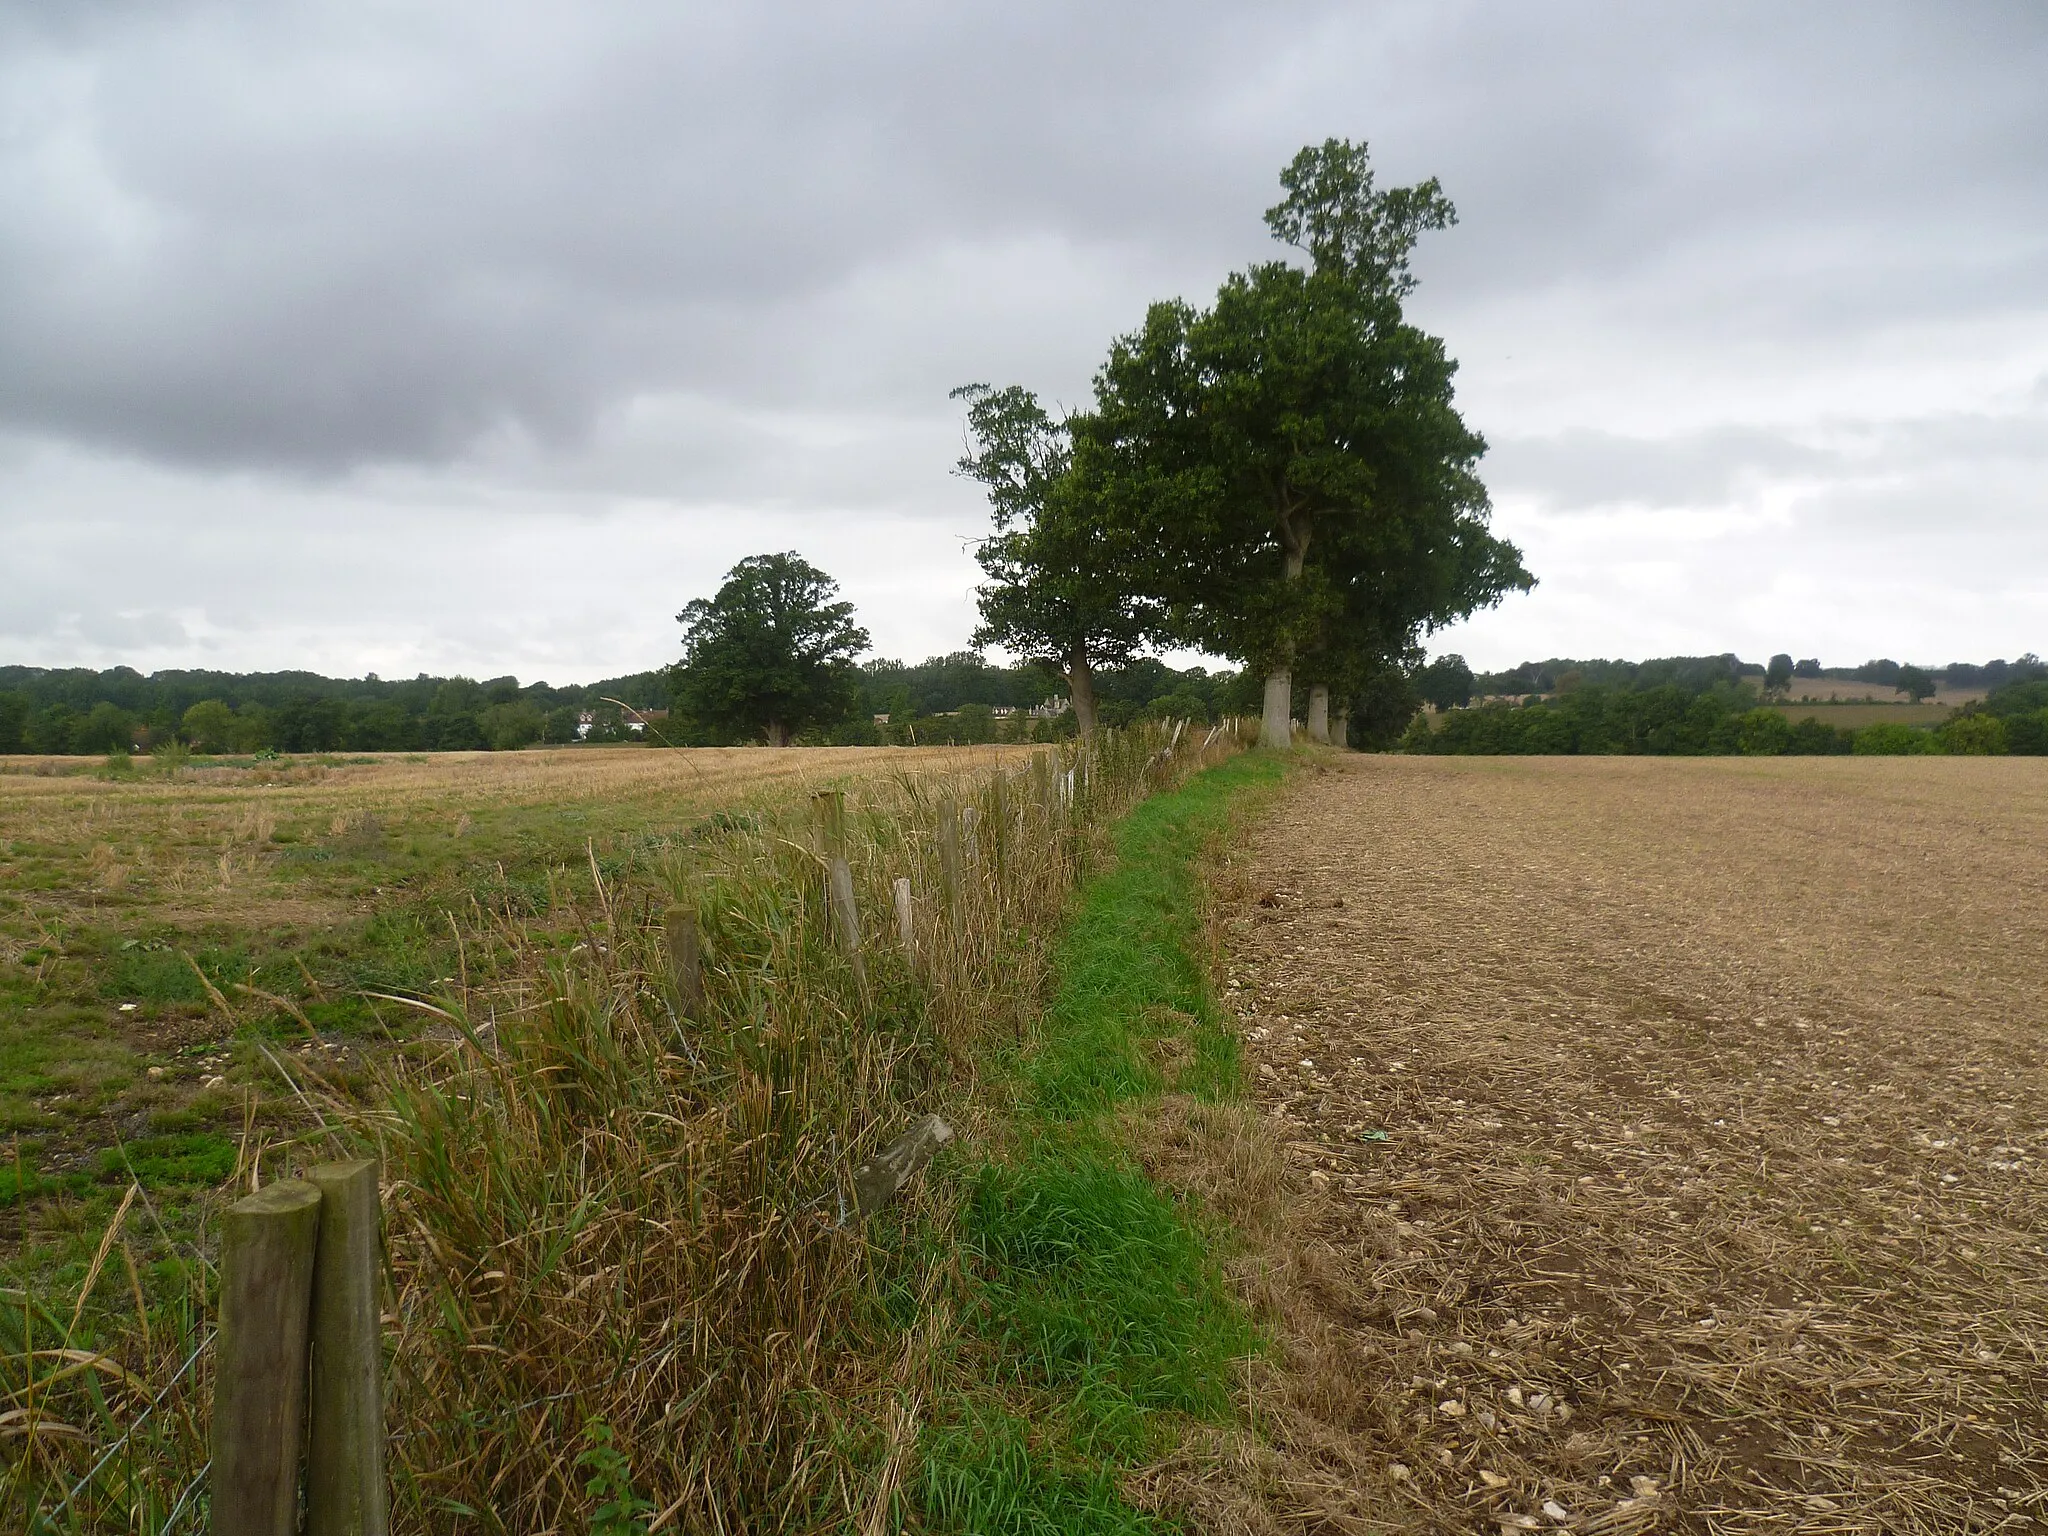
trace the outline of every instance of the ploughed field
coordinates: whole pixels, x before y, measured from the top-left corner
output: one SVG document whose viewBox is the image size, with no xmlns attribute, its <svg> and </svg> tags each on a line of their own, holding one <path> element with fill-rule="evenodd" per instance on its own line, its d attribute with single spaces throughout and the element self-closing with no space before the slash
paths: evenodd
<svg viewBox="0 0 2048 1536">
<path fill-rule="evenodd" d="M 379 996 L 429 997 L 467 966 L 488 965 L 472 937 L 488 917 L 538 915 L 590 894 L 594 876 L 649 869 L 716 819 L 857 776 L 988 762 L 994 749 L 655 750 L 624 746 L 495 753 L 203 761 L 170 775 L 146 760 L 122 774 L 79 759 L 0 759 L 0 1111 L 0 1259 L 76 1269 L 132 1178 L 168 1212 L 229 1176 L 251 1144 L 293 1120 L 291 1093 L 265 1053 L 310 1056 L 337 1087 L 369 1088 L 377 1052 L 418 1032 L 423 1015 Z"/>
<path fill-rule="evenodd" d="M 1253 830 L 1249 899 L 1231 923 L 1228 995 L 1242 1017 L 1255 1094 L 1288 1145 L 1318 1260 L 1284 1344 L 1286 1412 L 1315 1419 L 1372 1489 L 1362 1503 L 1378 1520 L 1417 1530 L 1936 1532 L 2048 1529 L 2048 760 L 2011 758 L 1550 759 L 1349 757 L 1297 775 Z"/>
</svg>

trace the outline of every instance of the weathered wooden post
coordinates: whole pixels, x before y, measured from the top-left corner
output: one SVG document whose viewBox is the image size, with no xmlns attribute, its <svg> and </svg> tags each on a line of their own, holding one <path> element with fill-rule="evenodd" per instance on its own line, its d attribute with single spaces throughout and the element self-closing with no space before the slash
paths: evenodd
<svg viewBox="0 0 2048 1536">
<path fill-rule="evenodd" d="M 853 1170 L 856 1213 L 864 1218 L 888 1203 L 955 1134 L 953 1128 L 937 1115 L 925 1115 L 876 1156 Z"/>
<path fill-rule="evenodd" d="M 389 1528 L 385 1464 L 379 1288 L 381 1240 L 378 1163 L 368 1159 L 320 1165 L 308 1171 L 305 1180 L 320 1192 L 318 1240 L 312 1292 L 310 1394 L 307 1437 L 306 1536 L 387 1536 Z"/>
<path fill-rule="evenodd" d="M 221 1285 L 211 1436 L 211 1530 L 215 1536 L 296 1536 L 308 1368 L 308 1329 L 322 1193 L 314 1184 L 299 1179 L 276 1182 L 231 1206 L 222 1218 Z"/>
<path fill-rule="evenodd" d="M 830 863 L 828 874 L 828 899 L 840 943 L 851 961 L 859 985 L 864 991 L 867 984 L 861 946 L 861 936 L 849 865 L 843 857 L 833 857 Z"/>
<path fill-rule="evenodd" d="M 893 882 L 894 907 L 901 947 L 915 968 L 917 958 L 911 881 L 906 877 L 897 877 Z"/>
<path fill-rule="evenodd" d="M 989 848 L 989 861 L 995 869 L 994 888 L 1000 900 L 1007 859 L 1008 821 L 1009 817 L 1007 775 L 999 770 L 991 778 L 988 844 Z"/>
<path fill-rule="evenodd" d="M 941 801 L 938 809 L 937 844 L 941 890 L 948 920 L 957 932 L 961 926 L 963 917 L 962 848 L 960 813 L 956 803 L 949 797 Z"/>
<path fill-rule="evenodd" d="M 845 852 L 845 819 L 844 792 L 837 790 L 815 792 L 812 800 L 819 853 L 827 858 L 843 857 Z"/>
<path fill-rule="evenodd" d="M 705 999 L 702 969 L 702 943 L 698 916 L 694 910 L 679 905 L 670 907 L 665 915 L 664 932 L 671 981 L 677 995 L 679 1011 L 685 1018 L 702 1019 Z"/>
</svg>

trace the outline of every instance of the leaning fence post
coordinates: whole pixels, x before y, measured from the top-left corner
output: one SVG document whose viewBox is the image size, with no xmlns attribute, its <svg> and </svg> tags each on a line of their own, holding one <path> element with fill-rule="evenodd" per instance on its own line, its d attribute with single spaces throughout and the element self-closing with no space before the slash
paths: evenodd
<svg viewBox="0 0 2048 1536">
<path fill-rule="evenodd" d="M 665 913 L 664 932 L 671 980 L 677 994 L 679 1010 L 684 1017 L 695 1019 L 702 1017 L 705 1001 L 702 968 L 702 947 L 700 926 L 696 912 L 682 906 L 673 906 Z"/>
<path fill-rule="evenodd" d="M 221 1284 L 211 1436 L 211 1529 L 215 1536 L 295 1536 L 308 1364 L 308 1326 L 322 1193 L 303 1179 L 276 1182 L 230 1207 L 222 1218 Z"/>
<path fill-rule="evenodd" d="M 381 1336 L 379 1294 L 380 1213 L 378 1163 L 366 1159 L 316 1166 L 305 1177 L 321 1194 L 312 1298 L 310 1395 L 309 1399 L 305 1536 L 388 1536 L 388 1518 L 381 1374 Z"/>
</svg>

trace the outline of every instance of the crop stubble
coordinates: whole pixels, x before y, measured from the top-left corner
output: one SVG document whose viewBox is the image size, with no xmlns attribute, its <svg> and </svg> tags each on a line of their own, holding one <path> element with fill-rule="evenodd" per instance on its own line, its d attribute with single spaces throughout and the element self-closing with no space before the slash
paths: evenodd
<svg viewBox="0 0 2048 1536">
<path fill-rule="evenodd" d="M 1261 1108 L 1287 1146 L 1297 1197 L 1287 1255 L 1274 1254 L 1282 1349 L 1254 1393 L 1300 1480 L 1352 1484 L 1354 1497 L 1310 1499 L 1340 1529 L 1366 1517 L 1419 1529 L 1957 1532 L 2048 1527 L 2048 1088 L 2041 1073 L 2048 918 L 2048 763 L 2023 759 L 1459 759 L 1363 757 L 1300 775 L 1253 830 L 1243 900 L 1226 918 L 1229 979 Z"/>
</svg>

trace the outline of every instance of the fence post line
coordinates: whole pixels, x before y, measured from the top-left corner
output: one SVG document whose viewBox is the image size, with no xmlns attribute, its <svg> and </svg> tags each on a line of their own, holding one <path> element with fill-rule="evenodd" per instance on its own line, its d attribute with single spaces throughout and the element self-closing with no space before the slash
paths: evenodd
<svg viewBox="0 0 2048 1536">
<path fill-rule="evenodd" d="M 308 1366 L 308 1328 L 322 1192 L 303 1180 L 278 1181 L 232 1205 L 222 1217 L 221 1286 L 211 1430 L 211 1530 L 214 1536 L 296 1536 Z"/>
<path fill-rule="evenodd" d="M 388 1536 L 379 1290 L 380 1214 L 378 1163 L 367 1159 L 319 1165 L 305 1175 L 321 1196 L 312 1300 L 310 1393 L 306 1493 L 306 1536 Z"/>
<path fill-rule="evenodd" d="M 679 1010 L 685 1018 L 701 1019 L 705 1001 L 702 968 L 702 949 L 701 932 L 696 912 L 682 906 L 671 906 L 665 915 L 664 932 L 671 980 L 678 997 Z"/>
</svg>

